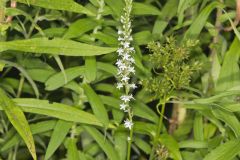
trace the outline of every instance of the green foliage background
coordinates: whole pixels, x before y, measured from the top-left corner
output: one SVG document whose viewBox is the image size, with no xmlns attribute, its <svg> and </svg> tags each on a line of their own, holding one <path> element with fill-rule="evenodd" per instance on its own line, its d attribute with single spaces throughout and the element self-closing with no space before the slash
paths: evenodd
<svg viewBox="0 0 240 160">
<path fill-rule="evenodd" d="M 121 25 L 119 21 L 125 1 L 116 0 L 16 0 L 17 7 L 10 7 L 10 0 L 0 0 L 0 159 L 17 160 L 37 159 L 64 160 L 125 160 L 127 155 L 127 142 L 128 132 L 121 123 L 125 115 L 119 108 L 121 91 L 116 89 L 116 79 L 117 69 L 115 65 L 117 57 L 116 51 L 118 46 L 117 28 Z M 136 71 L 134 79 L 139 88 L 134 92 L 135 100 L 130 104 L 133 108 L 134 134 L 131 152 L 131 159 L 148 160 L 153 147 L 154 154 L 154 159 L 193 160 L 235 160 L 240 159 L 240 116 L 239 93 L 240 75 L 239 64 L 240 46 L 238 29 L 233 22 L 237 16 L 236 0 L 134 0 L 132 17 L 133 23 L 133 44 L 136 51 L 134 56 Z M 152 77 L 161 76 L 161 62 L 168 56 L 167 52 L 174 52 L 176 57 L 183 52 L 177 50 L 175 46 L 183 46 L 183 50 L 188 48 L 182 45 L 189 40 L 198 41 L 197 45 L 188 50 L 187 59 L 180 56 L 184 61 L 166 61 L 163 66 L 175 70 L 180 65 L 177 71 L 170 73 L 164 70 L 169 77 L 179 77 L 179 71 L 186 70 L 186 79 L 179 81 L 180 87 L 170 93 L 163 93 L 161 89 L 167 86 L 161 80 L 152 82 Z M 159 136 L 157 130 L 159 118 L 157 103 L 163 99 L 161 94 L 168 95 L 168 101 L 164 118 L 164 125 Z M 169 36 L 173 36 L 175 48 L 167 49 L 163 47 L 165 56 L 159 57 L 151 46 L 157 41 L 164 47 Z M 198 73 L 194 69 L 199 64 L 193 63 L 188 59 L 202 63 L 201 68 Z M 233 30 L 225 31 L 228 26 L 232 26 Z M 154 148 L 154 140 L 158 143 Z M 153 93 L 148 91 L 156 91 L 157 95 Z M 184 67 L 189 62 L 188 68 Z M 7 21 L 11 16 L 12 20 Z"/>
</svg>

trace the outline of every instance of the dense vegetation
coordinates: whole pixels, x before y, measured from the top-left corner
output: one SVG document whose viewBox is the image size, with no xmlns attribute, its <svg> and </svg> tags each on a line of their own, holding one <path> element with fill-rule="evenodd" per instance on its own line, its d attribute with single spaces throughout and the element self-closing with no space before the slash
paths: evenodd
<svg viewBox="0 0 240 160">
<path fill-rule="evenodd" d="M 50 160 L 146 160 L 236 160 L 240 159 L 240 107 L 239 103 L 240 87 L 240 72 L 239 67 L 240 45 L 240 34 L 237 26 L 240 19 L 240 0 L 118 0 L 0 0 L 0 160 L 25 160 L 29 159 Z"/>
</svg>

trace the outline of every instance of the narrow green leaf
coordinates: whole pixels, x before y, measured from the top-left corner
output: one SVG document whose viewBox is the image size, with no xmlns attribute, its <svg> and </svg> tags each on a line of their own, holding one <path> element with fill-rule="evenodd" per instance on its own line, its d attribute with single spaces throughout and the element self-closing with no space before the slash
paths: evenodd
<svg viewBox="0 0 240 160">
<path fill-rule="evenodd" d="M 156 136 L 156 132 L 157 126 L 155 124 L 144 122 L 134 121 L 134 133 L 137 133 L 149 135 L 150 137 L 154 137 Z"/>
<path fill-rule="evenodd" d="M 45 83 L 45 89 L 50 91 L 53 90 L 54 90 L 64 85 L 65 85 L 64 75 L 61 73 L 57 73 L 50 76 L 50 77 Z M 69 82 L 76 78 L 76 77 L 80 77 L 79 76 L 84 74 L 85 69 L 84 67 L 76 66 L 78 67 L 74 67 L 66 69 L 65 68 L 65 73 L 67 77 L 68 77 L 67 82 Z"/>
<path fill-rule="evenodd" d="M 184 160 L 198 160 L 203 159 L 202 155 L 200 151 L 182 151 L 181 153 Z"/>
<path fill-rule="evenodd" d="M 177 13 L 177 9 L 179 0 L 170 0 L 166 1 L 166 2 L 164 6 L 161 10 L 161 19 L 168 21 L 174 17 Z"/>
<path fill-rule="evenodd" d="M 58 118 L 64 120 L 74 122 L 89 124 L 98 126 L 102 126 L 101 122 L 93 115 L 89 113 L 78 109 L 74 107 L 63 104 L 57 103 L 48 103 L 50 102 L 46 100 L 42 100 L 27 98 L 20 98 L 18 99 L 14 99 L 14 101 L 17 105 L 21 107 L 23 111 L 32 113 L 41 114 L 49 116 Z"/>
<path fill-rule="evenodd" d="M 77 140 L 72 138 L 69 138 L 68 142 L 67 151 L 67 159 L 70 160 L 80 160 L 79 153 L 78 155 L 78 150 L 76 144 Z"/>
<path fill-rule="evenodd" d="M 72 127 L 73 123 L 71 122 L 60 120 L 59 120 L 56 125 L 51 136 L 51 138 L 47 148 L 45 156 L 45 160 L 48 160 L 54 153 L 61 144 L 65 138 L 71 127 Z"/>
<path fill-rule="evenodd" d="M 236 137 L 240 137 L 240 123 L 236 116 L 235 117 L 234 113 L 229 112 L 222 110 L 218 108 L 213 108 L 212 111 L 215 116 L 216 117 L 220 120 L 224 122 L 232 129 L 236 136 Z"/>
<path fill-rule="evenodd" d="M 106 72 L 109 73 L 114 76 L 117 74 L 117 70 L 116 66 L 113 65 L 108 63 L 98 62 L 97 63 L 97 67 L 98 69 Z"/>
<path fill-rule="evenodd" d="M 47 120 L 49 121 L 45 121 L 39 122 L 35 124 L 30 124 L 30 128 L 33 135 L 46 132 L 51 130 L 56 126 L 56 122 L 58 121 L 54 120 Z M 18 145 L 16 144 L 21 141 L 21 137 L 16 132 L 16 134 L 5 142 L 3 146 L 0 147 L 1 148 L 0 151 L 3 152 L 4 152 L 10 148 L 16 146 L 14 145 Z"/>
<path fill-rule="evenodd" d="M 65 84 L 66 84 L 68 80 L 67 81 L 67 76 L 65 72 L 64 67 L 60 58 L 58 55 L 54 55 L 54 58 L 56 61 L 64 77 Z"/>
<path fill-rule="evenodd" d="M 26 144 L 34 160 L 36 160 L 37 159 L 36 154 L 35 146 L 32 134 L 28 123 L 24 114 L 21 109 L 17 106 L 15 104 L 11 99 L 7 97 L 3 90 L 0 87 L 0 106 L 2 107 L 6 114 L 9 120 L 22 138 Z"/>
<path fill-rule="evenodd" d="M 87 155 L 84 153 L 80 151 L 78 151 L 79 155 L 79 156 L 81 159 L 82 160 L 95 160 L 93 158 L 88 155 Z"/>
<path fill-rule="evenodd" d="M 55 27 L 51 27 L 51 28 L 44 29 L 43 32 L 46 38 L 47 37 L 55 37 L 62 38 L 66 30 L 66 28 Z M 34 38 L 41 38 L 42 36 L 39 32 L 35 34 L 31 37 Z"/>
<path fill-rule="evenodd" d="M 223 105 L 223 108 L 227 110 L 227 111 L 234 112 L 240 112 L 240 104 L 238 103 L 234 103 L 236 104 L 229 104 Z"/>
<path fill-rule="evenodd" d="M 160 142 L 165 145 L 173 156 L 175 160 L 182 160 L 182 157 L 180 153 L 179 146 L 176 140 L 170 135 L 166 134 L 162 134 L 160 137 Z"/>
<path fill-rule="evenodd" d="M 16 16 L 21 15 L 25 16 L 25 17 L 33 22 L 33 20 L 31 16 L 25 12 L 19 9 L 15 8 L 6 8 L 6 15 L 11 16 Z"/>
<path fill-rule="evenodd" d="M 238 61 L 239 61 L 240 51 L 240 40 L 236 37 L 232 43 L 230 47 L 230 48 L 225 55 L 222 67 L 221 68 L 219 77 L 217 81 L 216 90 L 217 91 L 223 91 L 236 86 L 240 85 L 240 73 Z"/>
<path fill-rule="evenodd" d="M 92 19 L 88 18 L 83 18 L 85 19 L 80 19 L 71 24 L 68 29 L 65 33 L 63 37 L 65 39 L 75 38 L 80 36 L 86 32 L 87 32 L 94 29 L 97 25 L 97 22 Z"/>
<path fill-rule="evenodd" d="M 98 32 L 93 34 L 94 38 L 95 38 L 101 41 L 109 46 L 113 46 L 114 47 L 118 45 L 118 42 L 117 37 L 115 37 L 109 34 L 101 32 Z"/>
<path fill-rule="evenodd" d="M 20 40 L 10 41 L 4 42 L 0 42 L 0 52 L 8 50 L 13 50 L 25 52 L 39 53 L 43 53 L 55 55 L 76 56 L 87 56 L 100 55 L 110 53 L 116 51 L 116 48 L 104 47 L 95 46 L 78 42 L 70 40 L 66 40 L 58 38 L 53 38 L 55 39 L 50 40 L 47 38 L 32 38 L 34 39 Z"/>
<path fill-rule="evenodd" d="M 35 81 L 43 83 L 47 81 L 49 78 L 50 77 L 55 73 L 55 71 L 47 69 L 40 69 L 36 68 L 38 69 L 28 69 L 27 72 L 28 72 L 30 77 Z"/>
<path fill-rule="evenodd" d="M 159 9 L 151 5 L 143 3 L 138 2 L 134 2 L 133 5 L 133 13 L 131 14 L 136 15 L 161 15 L 161 13 Z"/>
<path fill-rule="evenodd" d="M 88 99 L 88 101 L 90 104 L 92 108 L 94 113 L 96 116 L 102 123 L 105 127 L 107 127 L 109 123 L 109 120 L 107 111 L 101 99 L 100 98 L 88 84 L 84 83 L 83 85 L 82 83 L 82 87 L 84 90 L 84 92 Z"/>
<path fill-rule="evenodd" d="M 83 128 L 92 136 L 103 150 L 106 154 L 108 158 L 108 159 L 113 160 L 119 160 L 119 156 L 117 151 L 116 153 L 116 151 L 111 143 L 105 138 L 104 137 L 98 130 L 92 127 L 84 126 Z"/>
<path fill-rule="evenodd" d="M 5 67 L 5 63 L 0 62 L 0 72 L 3 71 L 4 67 Z"/>
<path fill-rule="evenodd" d="M 124 4 L 122 0 L 112 1 L 114 0 L 104 0 L 105 3 L 112 9 L 116 16 L 117 15 L 119 17 L 120 17 L 122 12 L 122 8 L 124 7 Z"/>
<path fill-rule="evenodd" d="M 223 144 L 222 144 L 205 156 L 204 160 L 231 160 L 240 153 L 240 149 L 239 151 L 240 145 L 240 140 L 238 139 L 234 139 L 232 140 L 231 140 Z"/>
<path fill-rule="evenodd" d="M 193 130 L 194 130 L 193 134 L 194 132 L 194 139 L 197 140 L 201 141 L 204 140 L 203 131 L 203 119 L 201 114 L 197 112 L 194 119 Z"/>
<path fill-rule="evenodd" d="M 220 3 L 215 1 L 216 2 L 213 2 L 203 9 L 196 19 L 193 22 L 190 27 L 187 31 L 184 36 L 184 40 L 191 39 L 196 39 L 200 33 L 204 26 L 210 14 L 213 10 L 214 9 L 217 7 L 223 8 L 222 7 L 224 6 Z"/>
<path fill-rule="evenodd" d="M 34 80 L 37 80 L 38 75 L 33 71 L 41 71 L 38 73 L 42 75 L 41 79 L 43 79 L 43 77 L 49 77 L 45 82 L 46 90 L 54 90 L 59 88 L 65 85 L 64 78 L 63 74 L 61 73 L 50 74 L 53 72 L 47 72 L 43 70 L 32 70 L 31 75 L 32 76 L 34 76 Z M 74 67 L 66 69 L 65 70 L 66 75 L 68 78 L 68 83 L 79 76 L 85 76 L 85 66 L 76 66 L 78 67 Z M 112 75 L 116 75 L 117 73 L 117 68 L 111 64 L 99 62 L 97 62 L 96 65 L 97 69 L 111 74 Z M 98 73 L 99 75 L 99 72 Z"/>
<path fill-rule="evenodd" d="M 150 41 L 153 41 L 153 39 L 152 35 L 150 31 L 140 31 L 142 32 L 135 33 L 133 36 L 133 37 L 135 44 L 140 45 L 148 44 Z"/>
<path fill-rule="evenodd" d="M 182 141 L 179 143 L 179 147 L 182 148 L 193 148 L 197 149 L 204 148 L 208 148 L 208 143 L 205 141 L 201 141 L 189 140 L 185 140 L 187 141 Z"/>
<path fill-rule="evenodd" d="M 19 87 L 19 79 L 9 78 L 5 78 L 1 80 L 0 83 L 7 84 L 5 85 L 10 85 L 13 89 L 17 90 Z M 24 83 L 22 88 L 22 92 L 24 93 L 28 93 L 29 94 L 34 95 L 33 89 L 32 88 L 28 83 Z"/>
<path fill-rule="evenodd" d="M 151 153 L 151 147 L 149 143 L 148 144 L 146 140 L 145 142 L 145 140 L 138 137 L 134 137 L 134 142 L 144 153 L 149 154 Z"/>
<path fill-rule="evenodd" d="M 118 154 L 119 152 L 119 158 L 120 156 L 119 160 L 126 160 L 127 152 L 127 136 L 128 136 L 126 132 L 122 131 L 116 131 L 116 133 L 114 135 L 114 139 L 115 149 L 117 152 Z"/>
<path fill-rule="evenodd" d="M 24 3 L 29 5 L 29 4 L 45 8 L 49 9 L 53 9 L 67 11 L 79 13 L 82 13 L 93 16 L 95 15 L 90 11 L 81 5 L 75 2 L 74 1 L 74 0 L 42 0 L 27 0 L 29 1 L 23 0 L 17 0 L 17 2 Z"/>
<path fill-rule="evenodd" d="M 184 16 L 184 11 L 195 3 L 199 1 L 197 0 L 180 0 L 179 2 L 178 9 L 177 14 L 178 12 L 178 24 L 181 24 L 183 20 Z"/>
<path fill-rule="evenodd" d="M 90 83 L 91 82 L 95 80 L 96 78 L 97 72 L 97 68 L 96 59 L 93 55 L 93 57 L 85 57 L 85 74 L 86 82 Z"/>
<path fill-rule="evenodd" d="M 153 27 L 152 31 L 152 35 L 153 33 L 154 37 L 158 37 L 157 36 L 159 37 L 162 36 L 163 32 L 166 28 L 168 26 L 168 22 L 161 20 L 156 20 Z"/>
<path fill-rule="evenodd" d="M 197 104 L 209 104 L 217 101 L 224 97 L 236 95 L 239 95 L 240 94 L 240 90 L 227 90 L 229 91 L 225 91 L 220 93 L 208 98 L 195 99 L 193 102 Z"/>
<path fill-rule="evenodd" d="M 228 12 L 227 14 L 225 10 L 222 10 L 225 12 L 228 19 L 229 20 L 232 27 L 236 36 L 237 36 L 237 37 L 240 42 L 240 33 L 236 27 L 234 23 L 231 19 Z"/>
</svg>

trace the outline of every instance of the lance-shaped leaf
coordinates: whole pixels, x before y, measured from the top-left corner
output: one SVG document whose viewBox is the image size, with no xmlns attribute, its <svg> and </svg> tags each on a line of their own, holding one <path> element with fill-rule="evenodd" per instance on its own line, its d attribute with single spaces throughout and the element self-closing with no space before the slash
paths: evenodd
<svg viewBox="0 0 240 160">
<path fill-rule="evenodd" d="M 46 38 L 32 38 L 34 39 L 21 40 L 2 42 L 0 42 L 0 52 L 8 50 L 12 50 L 25 52 L 40 53 L 44 53 L 54 55 L 76 56 L 89 56 L 100 55 L 110 53 L 116 51 L 116 48 L 106 47 L 101 47 L 82 43 L 70 40 L 66 40 L 59 38 L 50 39 Z"/>
<path fill-rule="evenodd" d="M 29 112 L 33 113 L 46 115 L 52 117 L 58 118 L 64 120 L 74 122 L 89 124 L 98 126 L 102 126 L 101 122 L 93 115 L 89 113 L 68 105 L 63 104 L 59 103 L 50 103 L 46 100 L 42 100 L 27 98 L 17 98 L 19 99 L 14 99 L 14 101 L 17 105 L 21 107 L 24 112 Z"/>
<path fill-rule="evenodd" d="M 88 84 L 84 83 L 83 85 L 82 83 L 82 87 L 84 90 L 84 92 L 87 97 L 90 104 L 93 110 L 93 111 L 96 116 L 102 123 L 105 127 L 107 127 L 109 123 L 109 119 L 108 116 L 107 111 L 101 99 L 100 98 L 95 92 Z"/>
<path fill-rule="evenodd" d="M 231 140 L 223 144 L 222 144 L 205 156 L 204 160 L 229 160 L 233 159 L 236 155 L 240 153 L 239 146 L 240 148 L 240 140 L 238 139 L 235 139 Z"/>
<path fill-rule="evenodd" d="M 6 114 L 9 120 L 22 138 L 26 144 L 34 160 L 36 160 L 36 153 L 35 146 L 32 134 L 28 123 L 22 110 L 17 106 L 15 104 L 5 93 L 1 88 L 0 90 L 0 106 L 2 107 Z"/>
<path fill-rule="evenodd" d="M 50 9 L 61 10 L 74 12 L 79 13 L 81 13 L 93 16 L 94 14 L 90 11 L 81 5 L 75 2 L 73 1 L 75 0 L 27 0 L 29 1 L 23 0 L 17 0 L 17 2 L 28 4 L 45 8 Z"/>
</svg>

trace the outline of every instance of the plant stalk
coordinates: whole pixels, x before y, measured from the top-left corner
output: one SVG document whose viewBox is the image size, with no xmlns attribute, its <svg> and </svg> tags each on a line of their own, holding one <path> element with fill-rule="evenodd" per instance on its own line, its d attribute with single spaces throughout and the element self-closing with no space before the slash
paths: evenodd
<svg viewBox="0 0 240 160">
<path fill-rule="evenodd" d="M 164 99 L 165 100 L 161 103 L 160 101 L 157 106 L 157 110 L 159 111 L 158 107 L 161 105 L 162 106 L 159 119 L 158 124 L 157 130 L 156 132 L 156 136 L 154 137 L 153 146 L 151 151 L 150 158 L 148 159 L 153 160 L 155 151 L 158 141 L 161 131 L 162 125 L 163 125 L 163 121 L 165 109 L 166 100 Z"/>
<path fill-rule="evenodd" d="M 130 133 L 130 139 L 128 139 L 128 149 L 127 156 L 127 160 L 130 160 L 131 154 L 131 147 L 133 135 L 133 128 L 131 128 Z"/>
<path fill-rule="evenodd" d="M 21 76 L 18 88 L 17 96 L 15 97 L 20 98 L 22 91 L 25 79 L 25 78 L 22 74 Z"/>
<path fill-rule="evenodd" d="M 128 140 L 128 147 L 127 156 L 127 160 L 130 160 L 131 154 L 131 147 L 133 135 L 133 126 L 130 130 L 129 136 L 127 140 Z M 132 113 L 131 109 L 129 109 L 128 114 L 129 120 L 132 121 Z M 129 89 L 126 89 L 127 94 L 129 91 Z"/>
</svg>

